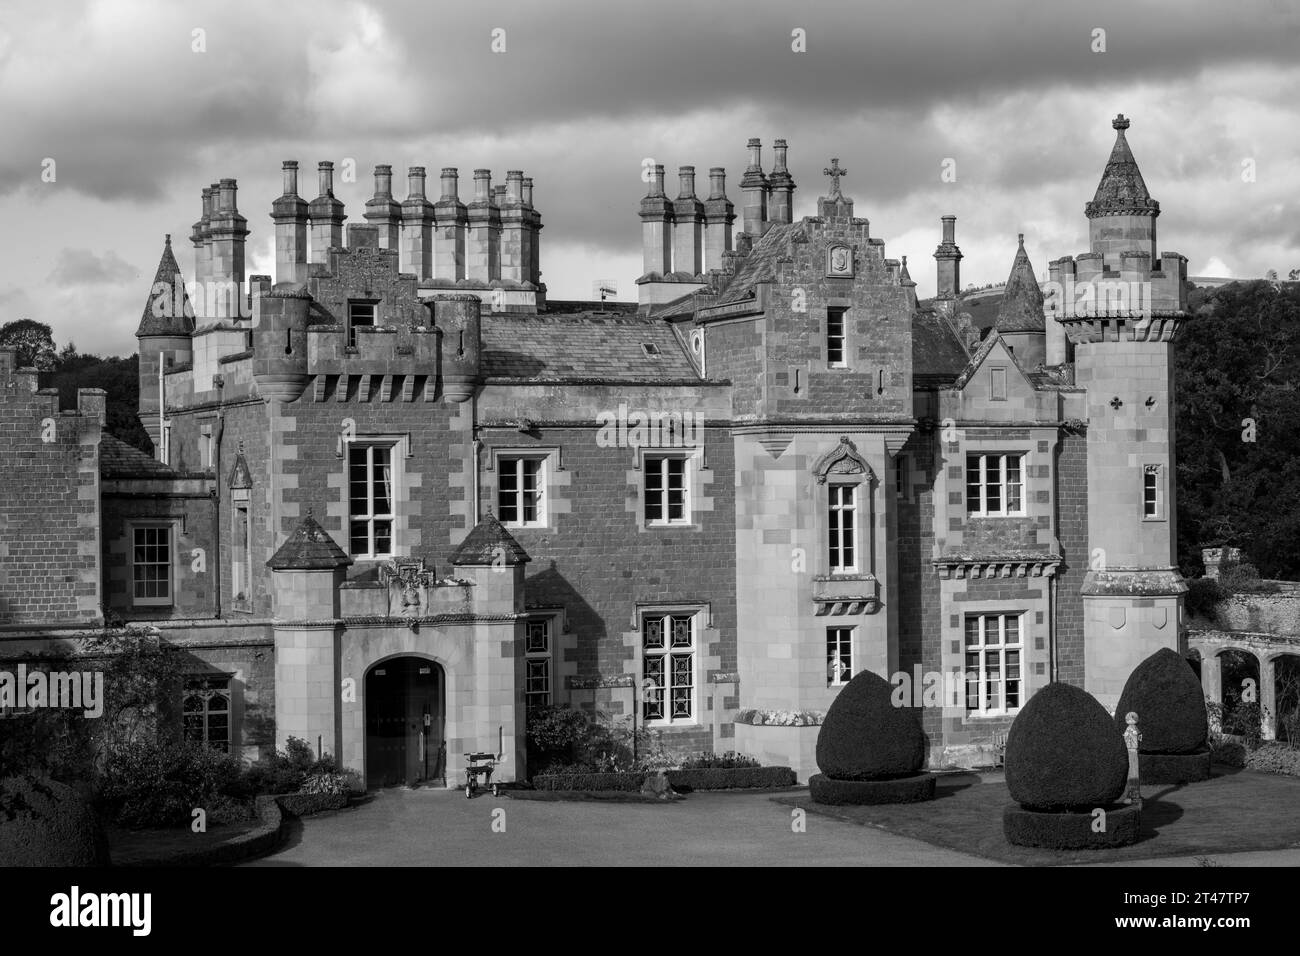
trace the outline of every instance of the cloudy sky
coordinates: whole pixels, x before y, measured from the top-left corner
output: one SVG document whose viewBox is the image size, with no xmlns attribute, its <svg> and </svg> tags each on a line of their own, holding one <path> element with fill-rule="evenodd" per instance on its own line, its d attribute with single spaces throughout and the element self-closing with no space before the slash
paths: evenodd
<svg viewBox="0 0 1300 956">
<path fill-rule="evenodd" d="M 812 213 L 831 156 L 850 171 L 843 185 L 892 256 L 906 255 L 922 296 L 933 292 L 940 215 L 955 213 L 966 284 L 1005 280 L 1020 231 L 1040 274 L 1048 260 L 1087 248 L 1084 213 L 1114 139 L 1111 118 L 1121 111 L 1133 121 L 1128 137 L 1152 194 L 1162 203 L 1159 246 L 1188 255 L 1191 274 L 1248 276 L 1300 268 L 1300 11 L 1285 0 L 1061 4 L 1014 0 L 936 3 L 667 0 L 618 4 L 596 0 L 193 2 L 4 0 L 0 22 L 0 322 L 28 316 L 51 324 L 60 345 L 72 339 L 82 351 L 128 355 L 166 232 L 173 235 L 183 269 L 193 268 L 189 234 L 204 185 L 227 176 L 239 180 L 239 209 L 249 220 L 249 272 L 274 272 L 269 204 L 280 192 L 280 160 L 297 158 L 307 172 L 301 194 L 315 197 L 315 162 L 355 160 L 358 182 L 335 184 L 352 221 L 359 221 L 374 164 L 417 165 L 461 168 L 463 198 L 475 167 L 526 170 L 543 217 L 542 270 L 552 298 L 589 298 L 594 279 L 615 279 L 622 299 L 636 299 L 642 160 L 678 165 L 725 166 L 736 205 L 749 137 L 789 139 L 797 216 Z M 796 28 L 806 32 L 806 52 L 791 50 Z M 504 30 L 505 52 L 491 50 L 494 29 Z M 948 159 L 955 161 L 955 182 L 940 180 Z M 204 30 L 205 52 L 194 52 L 194 30 Z M 42 181 L 46 159 L 54 159 L 54 182 Z"/>
</svg>

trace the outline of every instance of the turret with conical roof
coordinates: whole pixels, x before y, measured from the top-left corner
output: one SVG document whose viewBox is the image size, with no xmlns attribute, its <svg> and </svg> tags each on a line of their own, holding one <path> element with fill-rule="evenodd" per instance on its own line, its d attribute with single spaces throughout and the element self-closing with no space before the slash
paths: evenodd
<svg viewBox="0 0 1300 956">
<path fill-rule="evenodd" d="M 185 282 L 171 245 L 171 236 L 167 235 L 156 273 L 145 304 L 141 320 L 135 334 L 139 342 L 139 395 L 137 416 L 153 443 L 157 457 L 165 462 L 161 438 L 162 422 L 161 384 L 163 371 L 170 366 L 189 363 L 192 357 L 191 335 L 195 326 L 192 306 L 185 287 Z"/>
<path fill-rule="evenodd" d="M 1023 232 L 1019 237 L 1018 249 L 1000 303 L 995 325 L 998 332 L 1024 368 L 1032 369 L 1045 362 L 1045 331 L 1043 295 L 1024 246 Z"/>
<path fill-rule="evenodd" d="M 1085 213 L 1090 221 L 1090 252 L 1102 255 L 1105 270 L 1119 270 L 1122 252 L 1136 251 L 1147 255 L 1152 263 L 1158 261 L 1156 251 L 1156 219 L 1160 212 L 1159 202 L 1152 199 L 1125 136 L 1131 121 L 1120 113 L 1111 123 L 1116 132 L 1116 140 L 1093 199 L 1085 207 Z"/>
</svg>

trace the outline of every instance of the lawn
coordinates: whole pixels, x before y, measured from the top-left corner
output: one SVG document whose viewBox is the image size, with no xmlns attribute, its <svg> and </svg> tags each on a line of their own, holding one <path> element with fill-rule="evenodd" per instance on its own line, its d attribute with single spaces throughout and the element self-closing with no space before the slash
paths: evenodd
<svg viewBox="0 0 1300 956">
<path fill-rule="evenodd" d="M 940 775 L 933 802 L 876 806 L 819 806 L 806 794 L 772 798 L 781 804 L 914 838 L 936 845 L 1008 863 L 1024 865 L 1060 865 L 1146 859 L 1170 856 L 1207 856 L 1241 851 L 1277 849 L 1300 846 L 1300 779 L 1216 766 L 1213 779 L 1188 785 L 1143 787 L 1142 839 L 1135 845 L 1113 849 L 1060 851 L 1014 846 L 1006 842 L 1002 829 L 1002 809 L 1011 801 L 1001 773 L 957 773 Z"/>
</svg>

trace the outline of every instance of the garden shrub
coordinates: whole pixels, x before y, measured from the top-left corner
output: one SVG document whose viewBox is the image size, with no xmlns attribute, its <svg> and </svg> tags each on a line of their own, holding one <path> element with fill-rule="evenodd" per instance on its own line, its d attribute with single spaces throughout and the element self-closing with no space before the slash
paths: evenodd
<svg viewBox="0 0 1300 956">
<path fill-rule="evenodd" d="M 1126 713 L 1135 712 L 1138 716 L 1138 727 L 1141 734 L 1140 751 L 1144 753 L 1177 754 L 1191 753 L 1205 749 L 1208 729 L 1206 706 L 1201 683 L 1190 665 L 1180 654 L 1168 648 L 1161 648 L 1138 665 L 1127 680 L 1119 700 L 1114 719 L 1122 736 L 1126 725 Z"/>
<path fill-rule="evenodd" d="M 1249 563 L 1244 563 L 1229 568 L 1221 572 L 1218 579 L 1220 587 L 1225 593 L 1260 593 L 1273 592 L 1277 590 L 1277 585 L 1273 582 L 1261 579 L 1257 567 Z"/>
<path fill-rule="evenodd" d="M 1216 620 L 1217 616 L 1216 606 L 1229 595 L 1214 578 L 1201 577 L 1187 581 L 1188 589 L 1185 595 L 1185 607 L 1189 615 L 1198 616 L 1210 621 Z"/>
<path fill-rule="evenodd" d="M 278 750 L 265 759 L 254 764 L 244 772 L 242 784 L 243 792 L 249 795 L 270 795 L 298 792 L 310 776 L 335 774 L 339 772 L 336 762 L 332 756 L 317 757 L 307 742 L 299 738 L 289 737 L 283 751 Z"/>
<path fill-rule="evenodd" d="M 604 772 L 602 773 L 549 773 L 536 775 L 532 781 L 535 788 L 539 790 L 569 790 L 574 791 L 597 790 L 636 792 L 640 790 L 646 776 L 644 772 Z"/>
<path fill-rule="evenodd" d="M 789 787 L 796 783 L 795 771 L 788 767 L 760 767 L 756 764 L 752 766 L 723 767 L 667 770 L 668 783 L 676 790 L 689 791 L 732 789 Z"/>
<path fill-rule="evenodd" d="M 728 751 L 721 754 L 710 752 L 703 752 L 686 757 L 679 762 L 677 769 L 685 770 L 700 769 L 709 769 L 758 768 L 761 764 L 753 757 L 733 751 Z"/>
<path fill-rule="evenodd" d="M 7 866 L 104 866 L 109 864 L 108 844 L 90 805 L 70 787 L 46 777 L 19 774 L 0 779 L 0 864 Z"/>
<path fill-rule="evenodd" d="M 1110 715 L 1092 695 L 1070 684 L 1053 681 L 1030 697 L 1014 720 L 1008 734 L 1005 753 L 1006 781 L 1012 799 L 1029 809 L 1047 811 L 1084 811 L 1113 804 L 1124 791 L 1128 773 L 1128 757 L 1125 742 Z"/>
<path fill-rule="evenodd" d="M 124 826 L 135 828 L 181 826 L 189 824 L 193 808 L 206 808 L 220 796 L 241 796 L 241 768 L 237 758 L 199 743 L 140 740 L 121 745 L 108 754 L 101 779 L 100 796 L 112 819 Z"/>
<path fill-rule="evenodd" d="M 846 780 L 882 779 L 916 773 L 922 768 L 925 756 L 925 736 L 912 710 L 893 706 L 892 699 L 893 686 L 882 677 L 870 671 L 862 671 L 842 688 L 828 710 L 818 735 L 816 747 L 816 761 L 823 774 L 830 778 Z"/>
<path fill-rule="evenodd" d="M 1300 776 L 1300 750 L 1275 741 L 1266 743 L 1257 749 L 1244 755 L 1244 766 L 1248 769 L 1271 773 Z"/>
</svg>

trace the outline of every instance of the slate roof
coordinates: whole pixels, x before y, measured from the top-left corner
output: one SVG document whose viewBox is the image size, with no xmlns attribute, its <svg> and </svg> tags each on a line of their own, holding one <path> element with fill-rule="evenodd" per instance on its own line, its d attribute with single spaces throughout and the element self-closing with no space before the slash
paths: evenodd
<svg viewBox="0 0 1300 956">
<path fill-rule="evenodd" d="M 785 256 L 788 241 L 804 235 L 802 222 L 775 225 L 752 247 L 750 253 L 740 261 L 736 272 L 720 293 L 718 304 L 726 304 L 743 300 L 753 295 L 758 283 L 775 279 L 778 260 Z"/>
<path fill-rule="evenodd" d="M 187 335 L 194 330 L 193 310 L 184 287 L 182 273 L 172 250 L 170 236 L 167 234 L 163 251 L 145 305 L 140 323 L 135 334 L 138 337 L 150 335 Z M 160 283 L 164 283 L 168 289 L 166 307 L 154 308 L 155 298 L 153 290 Z M 177 311 L 171 290 L 177 281 L 182 282 L 180 314 L 156 315 L 156 311 L 173 313 Z"/>
<path fill-rule="evenodd" d="M 1131 123 L 1121 114 L 1111 123 L 1117 134 L 1116 140 L 1093 200 L 1086 204 L 1085 211 L 1088 217 L 1149 211 L 1158 212 L 1160 204 L 1152 199 L 1125 137 L 1125 131 Z"/>
<path fill-rule="evenodd" d="M 996 327 L 1002 333 L 1021 332 L 1045 332 L 1043 296 L 1026 252 L 1022 233 L 1019 238 L 1019 245 L 1008 280 L 999 299 Z"/>
<path fill-rule="evenodd" d="M 500 560 L 509 565 L 521 564 L 531 560 L 525 551 L 492 514 L 488 513 L 473 529 L 452 555 L 450 560 L 453 565 L 492 565 Z"/>
<path fill-rule="evenodd" d="M 99 448 L 99 465 L 101 478 L 177 478 L 181 475 L 170 467 L 158 461 L 150 455 L 106 433 L 101 436 Z"/>
<path fill-rule="evenodd" d="M 914 315 L 912 326 L 913 380 L 918 384 L 946 384 L 955 380 L 965 368 L 969 360 L 969 356 L 944 317 L 932 308 L 922 308 Z"/>
<path fill-rule="evenodd" d="M 329 570 L 352 564 L 354 560 L 344 552 L 328 533 L 316 522 L 309 508 L 307 514 L 267 563 L 267 567 L 276 570 Z"/>
<path fill-rule="evenodd" d="M 486 377 L 550 381 L 585 379 L 637 381 L 696 380 L 700 379 L 670 325 L 656 318 L 612 312 L 596 312 L 549 314 L 494 313 L 484 312 L 482 320 L 482 368 Z M 642 345 L 653 346 L 649 353 Z"/>
</svg>

